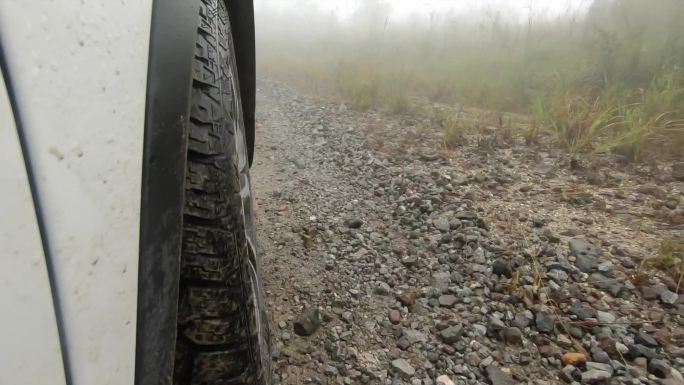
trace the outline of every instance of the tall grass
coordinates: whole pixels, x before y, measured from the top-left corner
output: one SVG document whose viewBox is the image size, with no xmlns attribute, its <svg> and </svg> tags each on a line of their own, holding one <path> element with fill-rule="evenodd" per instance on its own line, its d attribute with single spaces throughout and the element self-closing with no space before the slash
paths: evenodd
<svg viewBox="0 0 684 385">
<path fill-rule="evenodd" d="M 258 15 L 258 68 L 263 73 L 288 80 L 317 91 L 339 94 L 357 109 L 379 108 L 398 113 L 412 110 L 414 100 L 528 114 L 533 117 L 535 132 L 546 130 L 555 135 L 558 144 L 573 152 L 593 151 L 616 152 L 636 161 L 648 156 L 681 157 L 684 153 L 684 33 L 684 0 L 595 0 L 581 10 L 551 17 L 531 12 L 525 20 L 499 9 L 482 8 L 467 14 L 432 15 L 426 20 L 393 21 L 389 17 L 389 3 L 368 0 L 351 20 L 341 21 L 333 14 L 322 15 L 310 6 L 304 14 L 278 13 Z M 288 20 L 288 25 L 278 27 L 278 20 Z"/>
</svg>

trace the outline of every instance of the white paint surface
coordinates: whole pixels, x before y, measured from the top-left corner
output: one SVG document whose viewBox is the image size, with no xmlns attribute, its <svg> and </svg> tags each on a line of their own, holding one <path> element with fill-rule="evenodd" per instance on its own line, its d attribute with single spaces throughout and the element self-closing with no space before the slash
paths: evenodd
<svg viewBox="0 0 684 385">
<path fill-rule="evenodd" d="M 59 339 L 47 270 L 29 184 L 14 120 L 4 82 L 0 76 L 0 168 L 0 241 L 0 312 L 2 319 L 0 330 L 0 384 L 27 385 L 41 385 L 48 384 L 61 385 L 65 383 Z"/>
<path fill-rule="evenodd" d="M 74 385 L 130 385 L 134 377 L 140 194 L 147 62 L 151 16 L 151 0 L 84 1 L 80 0 L 0 0 L 0 33 L 26 132 L 40 200 L 44 210 L 48 241 L 56 264 L 55 274 L 65 323 L 65 333 Z"/>
</svg>

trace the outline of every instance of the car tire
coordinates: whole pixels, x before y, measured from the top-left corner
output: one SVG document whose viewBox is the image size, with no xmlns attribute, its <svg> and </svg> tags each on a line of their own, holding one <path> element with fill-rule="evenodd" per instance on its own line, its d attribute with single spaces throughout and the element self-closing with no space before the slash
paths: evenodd
<svg viewBox="0 0 684 385">
<path fill-rule="evenodd" d="M 187 129 L 188 141 L 185 177 L 185 192 L 175 360 L 173 383 L 178 385 L 201 384 L 267 385 L 271 383 L 269 330 L 265 310 L 263 289 L 258 274 L 248 155 L 240 97 L 237 69 L 227 8 L 223 0 L 201 0 L 193 70 L 190 112 Z"/>
</svg>

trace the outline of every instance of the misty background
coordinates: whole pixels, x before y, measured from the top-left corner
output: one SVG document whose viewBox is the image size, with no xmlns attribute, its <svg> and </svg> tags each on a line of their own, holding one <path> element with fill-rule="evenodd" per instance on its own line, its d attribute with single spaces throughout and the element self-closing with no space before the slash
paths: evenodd
<svg viewBox="0 0 684 385">
<path fill-rule="evenodd" d="M 429 117 L 442 127 L 445 148 L 462 145 L 468 134 L 490 125 L 508 130 L 508 134 L 532 145 L 545 138 L 570 152 L 614 153 L 633 161 L 682 158 L 684 143 L 684 2 L 677 0 L 582 0 L 398 1 L 363 0 L 351 1 L 324 0 L 316 1 L 255 0 L 258 74 L 328 97 L 338 98 L 348 106 L 359 110 L 376 109 L 393 114 L 412 114 Z"/>
</svg>

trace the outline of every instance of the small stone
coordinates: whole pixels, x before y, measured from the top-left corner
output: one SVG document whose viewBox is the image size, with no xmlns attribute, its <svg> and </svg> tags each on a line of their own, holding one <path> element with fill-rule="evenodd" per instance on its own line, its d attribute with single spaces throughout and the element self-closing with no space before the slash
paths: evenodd
<svg viewBox="0 0 684 385">
<path fill-rule="evenodd" d="M 458 341 L 463 333 L 463 329 L 462 325 L 454 325 L 440 331 L 439 334 L 442 340 L 446 343 L 454 343 Z"/>
<path fill-rule="evenodd" d="M 444 217 L 440 217 L 432 221 L 435 228 L 442 232 L 448 232 L 450 229 L 450 224 L 448 219 Z"/>
<path fill-rule="evenodd" d="M 513 379 L 510 374 L 504 371 L 498 366 L 491 365 L 486 368 L 486 373 L 488 378 L 491 385 L 512 385 L 516 383 Z"/>
<path fill-rule="evenodd" d="M 566 382 L 571 383 L 579 379 L 580 375 L 579 371 L 575 366 L 571 365 L 565 365 L 561 371 L 561 379 L 562 379 Z"/>
<path fill-rule="evenodd" d="M 569 313 L 575 315 L 580 320 L 585 320 L 589 318 L 594 318 L 596 313 L 595 312 L 592 308 L 579 305 L 581 306 L 574 306 L 569 309 Z"/>
<path fill-rule="evenodd" d="M 591 349 L 591 354 L 592 358 L 595 362 L 604 363 L 609 363 L 611 359 L 608 353 L 602 349 L 598 347 L 595 347 Z"/>
<path fill-rule="evenodd" d="M 513 325 L 521 329 L 523 329 L 531 324 L 531 323 L 534 318 L 532 314 L 528 309 L 527 311 L 516 314 L 514 319 L 513 321 Z"/>
<path fill-rule="evenodd" d="M 354 217 L 350 217 L 345 220 L 344 223 L 348 228 L 356 229 L 360 228 L 363 224 L 363 222 L 360 218 Z"/>
<path fill-rule="evenodd" d="M 554 329 L 555 323 L 553 319 L 549 314 L 542 312 L 538 312 L 535 317 L 535 323 L 537 328 L 540 332 L 551 333 Z"/>
<path fill-rule="evenodd" d="M 609 372 L 600 370 L 593 369 L 582 373 L 581 378 L 581 382 L 586 384 L 590 384 L 605 381 L 611 378 L 612 374 Z"/>
<path fill-rule="evenodd" d="M 317 330 L 320 325 L 320 314 L 318 308 L 306 308 L 297 319 L 293 322 L 294 332 L 301 336 L 310 336 Z"/>
<path fill-rule="evenodd" d="M 565 365 L 568 365 L 577 366 L 587 361 L 587 357 L 585 353 L 568 352 L 570 353 L 566 353 L 562 356 L 562 360 Z"/>
<path fill-rule="evenodd" d="M 334 366 L 330 365 L 325 365 L 324 373 L 329 376 L 337 376 L 339 373 L 338 369 Z"/>
<path fill-rule="evenodd" d="M 590 361 L 585 363 L 585 366 L 587 370 L 598 370 L 608 372 L 612 375 L 614 370 L 612 366 L 608 364 L 604 363 L 594 362 Z"/>
<path fill-rule="evenodd" d="M 660 293 L 660 299 L 662 303 L 670 305 L 674 305 L 677 301 L 679 299 L 679 295 L 678 294 L 666 289 Z"/>
<path fill-rule="evenodd" d="M 374 293 L 377 295 L 386 296 L 390 294 L 391 290 L 390 286 L 386 283 L 384 282 L 380 282 L 375 288 Z"/>
<path fill-rule="evenodd" d="M 660 378 L 666 378 L 670 372 L 670 366 L 663 360 L 654 358 L 650 360 L 647 368 L 648 372 Z"/>
<path fill-rule="evenodd" d="M 512 267 L 508 261 L 502 258 L 497 258 L 492 264 L 492 273 L 497 275 L 504 276 L 511 279 L 513 272 Z"/>
<path fill-rule="evenodd" d="M 572 341 L 568 336 L 564 334 L 561 334 L 557 336 L 557 340 L 556 341 L 558 344 L 560 346 L 567 349 L 573 346 L 573 342 Z"/>
<path fill-rule="evenodd" d="M 401 358 L 391 361 L 391 365 L 395 372 L 396 372 L 401 376 L 406 379 L 408 379 L 414 375 L 415 375 L 415 370 L 407 360 Z"/>
<path fill-rule="evenodd" d="M 652 336 L 648 334 L 644 331 L 640 331 L 635 338 L 635 343 L 644 345 L 651 348 L 655 348 L 659 346 L 659 344 Z"/>
<path fill-rule="evenodd" d="M 454 385 L 454 382 L 446 375 L 442 375 L 436 378 L 436 385 Z"/>
<path fill-rule="evenodd" d="M 504 329 L 502 333 L 504 339 L 507 343 L 517 345 L 522 345 L 523 339 L 522 333 L 520 329 L 516 327 L 509 327 Z"/>
<path fill-rule="evenodd" d="M 454 306 L 454 305 L 458 300 L 457 296 L 451 295 L 441 295 L 438 300 L 440 306 L 450 308 Z"/>
<path fill-rule="evenodd" d="M 672 165 L 672 177 L 677 180 L 682 181 L 684 181 L 684 162 L 680 162 Z"/>
<path fill-rule="evenodd" d="M 415 296 L 411 294 L 405 294 L 400 296 L 399 295 L 398 299 L 403 306 L 410 306 L 414 304 L 415 302 Z"/>
<path fill-rule="evenodd" d="M 597 311 L 597 318 L 600 323 L 608 323 L 608 324 L 612 323 L 616 321 L 616 316 L 610 313 L 602 311 Z"/>
<path fill-rule="evenodd" d="M 401 323 L 401 313 L 397 310 L 391 310 L 389 313 L 389 319 L 392 324 L 398 324 L 400 321 Z"/>
<path fill-rule="evenodd" d="M 597 268 L 598 268 L 598 271 L 604 273 L 610 273 L 613 271 L 614 267 L 613 263 L 610 261 L 606 261 L 601 263 L 600 263 Z"/>
<path fill-rule="evenodd" d="M 663 189 L 657 186 L 653 185 L 642 185 L 644 186 L 640 186 L 635 190 L 639 193 L 646 195 L 650 195 L 658 199 L 665 199 L 667 196 L 667 192 Z"/>
</svg>

